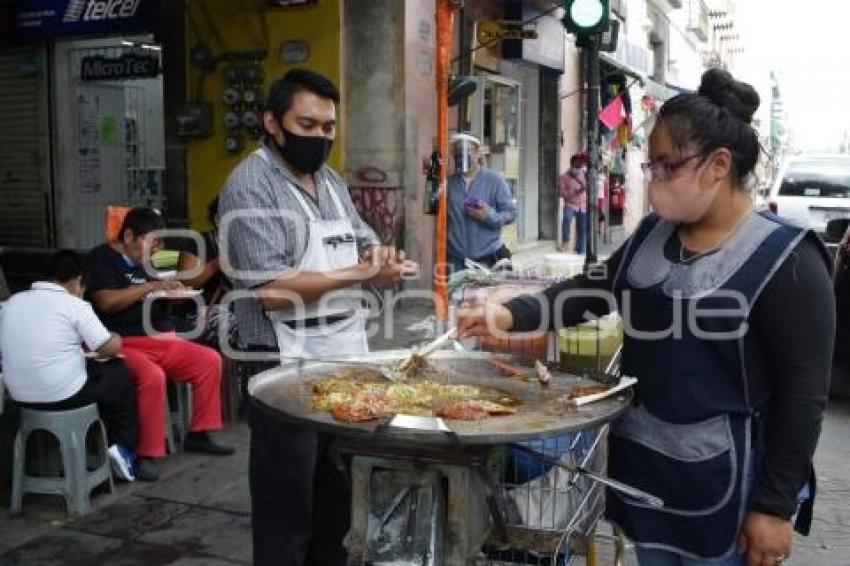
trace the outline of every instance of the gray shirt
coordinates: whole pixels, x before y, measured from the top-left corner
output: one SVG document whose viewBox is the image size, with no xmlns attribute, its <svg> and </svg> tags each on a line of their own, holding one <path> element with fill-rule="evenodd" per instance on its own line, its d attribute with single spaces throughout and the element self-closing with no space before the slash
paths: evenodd
<svg viewBox="0 0 850 566">
<path fill-rule="evenodd" d="M 222 222 L 220 230 L 222 267 L 232 280 L 237 291 L 251 290 L 275 279 L 288 270 L 297 268 L 306 249 L 309 219 L 291 189 L 299 191 L 318 219 L 338 219 L 339 215 L 329 191 L 336 192 L 348 217 L 352 223 L 360 251 L 377 244 L 378 240 L 371 228 L 361 220 L 352 202 L 346 185 L 336 173 L 325 165 L 314 176 L 317 188 L 317 199 L 313 197 L 300 183 L 275 150 L 263 143 L 260 148 L 263 155 L 251 154 L 232 171 L 221 194 L 219 206 Z M 276 337 L 271 323 L 265 315 L 260 299 L 252 298 L 234 300 L 234 310 L 237 321 L 240 346 L 276 347 Z"/>
</svg>

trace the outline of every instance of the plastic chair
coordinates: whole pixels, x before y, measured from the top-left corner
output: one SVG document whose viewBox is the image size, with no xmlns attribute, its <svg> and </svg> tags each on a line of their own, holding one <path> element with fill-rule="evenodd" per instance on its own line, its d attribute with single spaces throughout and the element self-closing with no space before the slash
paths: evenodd
<svg viewBox="0 0 850 566">
<path fill-rule="evenodd" d="M 120 229 L 126 215 L 132 208 L 128 206 L 116 205 L 107 205 L 106 210 L 105 226 L 106 236 L 108 241 L 116 241 L 121 239 Z"/>
<path fill-rule="evenodd" d="M 20 428 L 15 439 L 10 513 L 17 513 L 21 511 L 22 500 L 25 493 L 34 493 L 60 495 L 64 497 L 70 515 L 78 516 L 91 511 L 90 496 L 92 489 L 107 481 L 112 493 L 114 488 L 107 451 L 107 439 L 105 430 L 95 403 L 78 409 L 63 411 L 44 411 L 22 408 Z M 39 429 L 53 435 L 59 441 L 59 455 L 64 473 L 55 477 L 29 476 L 25 469 L 27 444 L 31 434 Z M 95 423 L 100 435 L 98 446 L 99 465 L 90 471 L 87 465 L 87 450 L 86 441 L 88 432 Z"/>
<path fill-rule="evenodd" d="M 179 451 L 179 447 L 187 434 L 192 411 L 191 405 L 192 401 L 191 388 L 188 384 L 167 380 L 166 389 L 165 415 L 166 431 L 166 445 L 169 453 L 173 454 Z"/>
</svg>

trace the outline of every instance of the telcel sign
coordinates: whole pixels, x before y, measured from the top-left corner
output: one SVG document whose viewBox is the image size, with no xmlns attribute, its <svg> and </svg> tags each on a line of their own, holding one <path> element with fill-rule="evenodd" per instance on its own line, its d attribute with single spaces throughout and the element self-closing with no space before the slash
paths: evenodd
<svg viewBox="0 0 850 566">
<path fill-rule="evenodd" d="M 63 22 L 85 21 L 116 20 L 127 18 L 132 18 L 137 12 L 141 0 L 78 0 L 70 4 L 63 18 Z"/>
<path fill-rule="evenodd" d="M 51 37 L 69 35 L 86 35 L 132 31 L 152 31 L 157 2 L 150 0 L 23 0 L 14 4 L 15 14 L 15 28 L 18 35 L 28 37 Z"/>
</svg>

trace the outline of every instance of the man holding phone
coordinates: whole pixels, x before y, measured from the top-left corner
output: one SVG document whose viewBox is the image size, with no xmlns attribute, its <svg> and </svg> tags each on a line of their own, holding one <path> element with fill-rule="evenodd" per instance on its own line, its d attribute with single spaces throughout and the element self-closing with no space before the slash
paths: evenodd
<svg viewBox="0 0 850 566">
<path fill-rule="evenodd" d="M 455 173 L 449 177 L 447 184 L 448 216 L 448 259 L 453 271 L 463 269 L 465 258 L 490 267 L 503 258 L 510 258 L 510 252 L 502 242 L 501 228 L 516 221 L 517 207 L 505 180 L 499 173 L 482 167 L 480 161 L 480 141 L 477 137 L 464 133 L 458 133 L 451 138 L 451 153 Z"/>
</svg>

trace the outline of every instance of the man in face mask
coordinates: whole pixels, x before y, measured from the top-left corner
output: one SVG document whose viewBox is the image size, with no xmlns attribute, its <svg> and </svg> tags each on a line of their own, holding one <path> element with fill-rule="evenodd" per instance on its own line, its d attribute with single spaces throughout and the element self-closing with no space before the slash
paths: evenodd
<svg viewBox="0 0 850 566">
<path fill-rule="evenodd" d="M 586 166 L 587 160 L 585 154 L 574 154 L 570 160 L 570 168 L 559 178 L 559 195 L 564 201 L 563 218 L 562 222 L 563 244 L 559 250 L 563 252 L 569 252 L 572 223 L 575 218 L 576 245 L 575 252 L 579 254 L 585 253 L 585 242 L 587 206 L 586 173 Z"/>
<path fill-rule="evenodd" d="M 501 259 L 510 258 L 511 254 L 501 240 L 501 228 L 516 221 L 517 207 L 504 178 L 498 173 L 482 167 L 480 163 L 480 140 L 471 134 L 459 133 L 451 138 L 451 148 L 454 173 L 447 181 L 448 209 L 448 258 L 453 270 L 463 269 L 465 259 L 470 259 L 486 266 L 491 266 Z"/>
<path fill-rule="evenodd" d="M 364 281 L 391 285 L 417 268 L 398 250 L 376 245 L 377 237 L 357 214 L 343 180 L 325 164 L 335 139 L 338 90 L 328 79 L 309 70 L 294 69 L 270 87 L 263 122 L 266 138 L 261 146 L 238 165 L 229 178 L 220 199 L 222 252 L 220 264 L 238 292 L 248 292 L 249 297 L 234 301 L 239 346 L 250 361 L 241 363 L 241 373 L 245 378 L 294 359 L 336 358 L 368 352 L 362 303 L 349 289 Z M 247 409 L 251 427 L 250 484 L 252 503 L 253 556 L 255 565 L 343 565 L 348 562 L 341 542 L 347 530 L 350 500 L 344 478 L 328 454 L 330 438 L 313 430 L 280 419 L 249 397 Z"/>
</svg>

